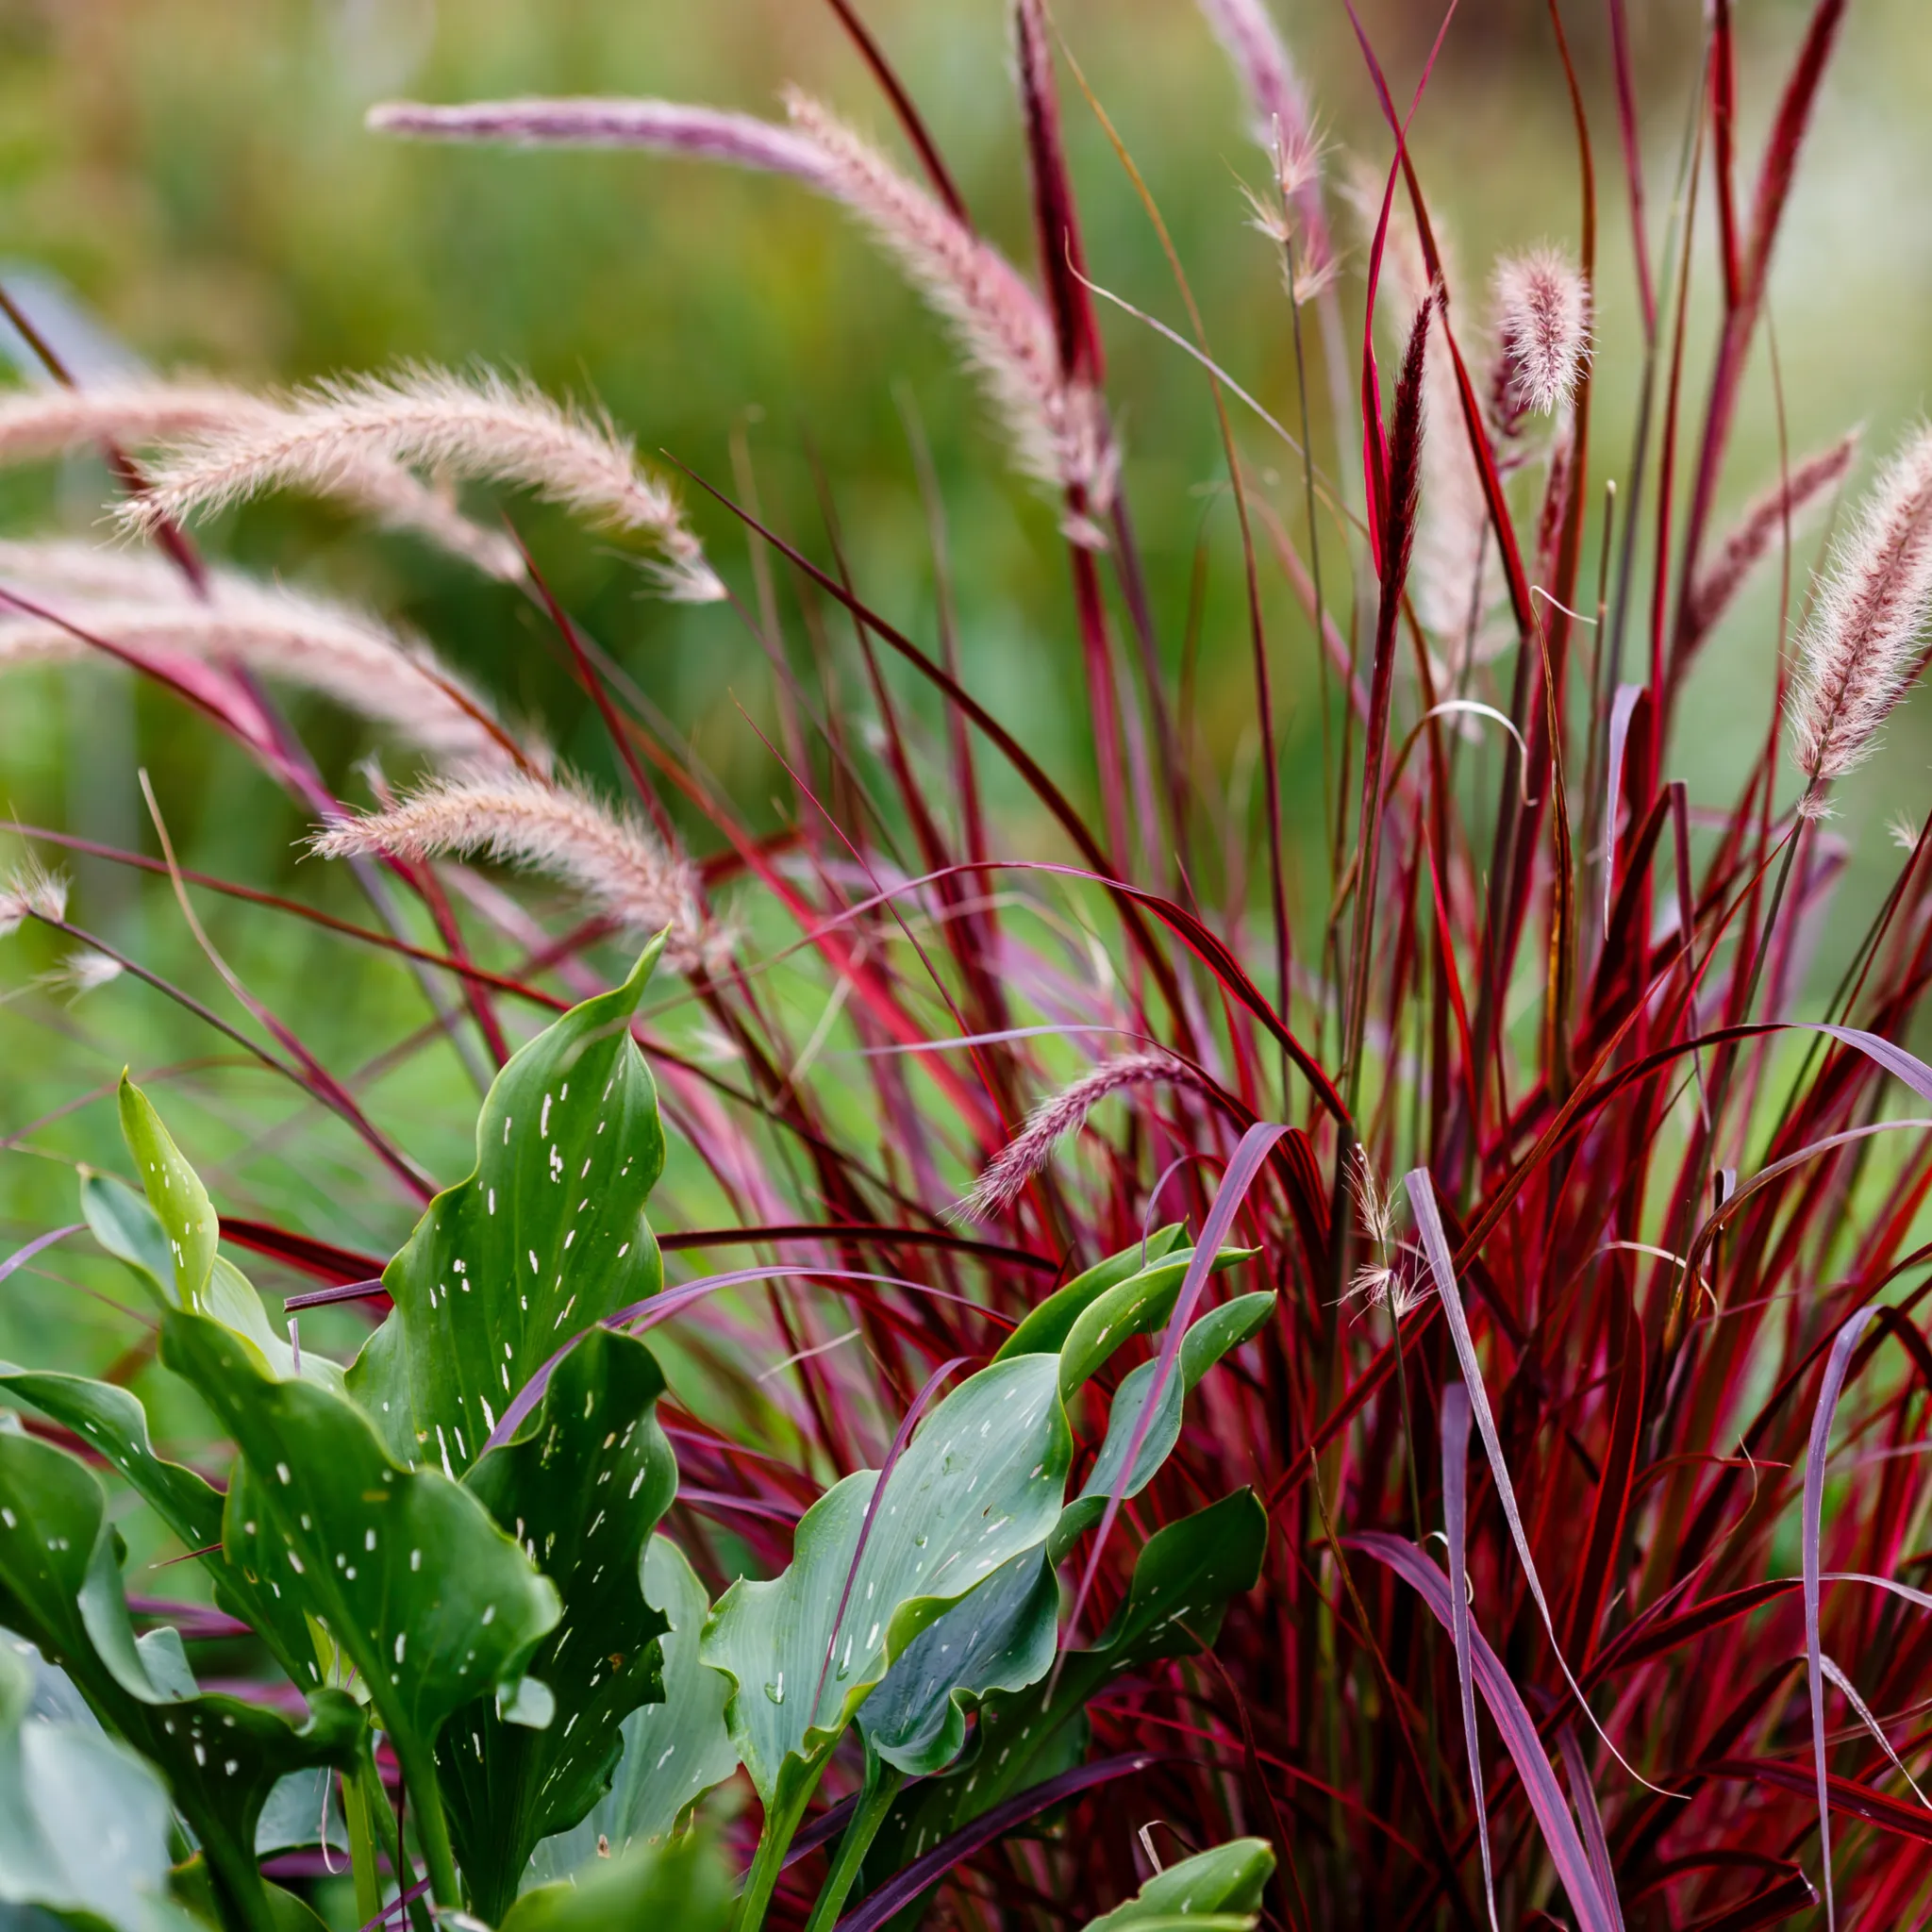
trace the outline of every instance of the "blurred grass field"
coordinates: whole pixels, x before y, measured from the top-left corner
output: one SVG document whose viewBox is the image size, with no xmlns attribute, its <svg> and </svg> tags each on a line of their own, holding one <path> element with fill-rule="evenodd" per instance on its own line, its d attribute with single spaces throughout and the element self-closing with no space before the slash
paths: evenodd
<svg viewBox="0 0 1932 1932">
<path fill-rule="evenodd" d="M 52 280 L 142 364 L 272 384 L 415 358 L 521 368 L 548 389 L 601 401 L 638 439 L 728 489 L 746 474 L 776 525 L 823 556 L 822 475 L 854 575 L 869 600 L 921 637 L 933 633 L 936 586 L 907 425 L 930 440 L 941 489 L 966 681 L 1077 796 L 1091 792 L 1086 697 L 1053 510 L 1009 475 L 976 398 L 917 302 L 836 212 L 789 184 L 636 156 L 437 149 L 376 141 L 360 125 L 370 103 L 400 92 L 439 101 L 523 92 L 644 92 L 765 110 L 786 78 L 822 92 L 883 137 L 890 119 L 828 9 L 803 0 L 716 0 L 705 8 L 603 0 L 46 0 L 0 10 L 0 274 Z M 71 1005 L 33 981 L 54 956 L 29 936 L 0 956 L 0 1252 L 72 1216 L 74 1160 L 119 1165 L 108 1092 L 124 1061 L 155 1078 L 220 1199 L 384 1254 L 408 1228 L 408 1204 L 371 1186 L 358 1144 L 254 1072 L 201 1062 L 221 1043 L 127 978 Z M 1932 223 L 1915 188 L 1932 167 L 1932 32 L 1914 0 L 1863 0 L 1854 9 L 1809 148 L 1773 283 L 1784 436 L 1801 453 L 1863 420 L 1874 458 L 1924 405 Z M 9 817 L 152 853 L 135 773 L 147 769 L 184 864 L 358 911 L 345 878 L 297 855 L 307 817 L 176 701 L 98 665 L 12 675 L 0 687 L 0 773 Z M 1221 359 L 1274 411 L 1294 407 L 1292 340 L 1268 246 L 1245 225 L 1238 182 L 1257 173 L 1225 64 L 1187 0 L 1066 0 L 1058 22 L 1162 207 Z M 1162 648 L 1178 658 L 1197 545 L 1208 548 L 1196 698 L 1202 761 L 1226 779 L 1237 825 L 1252 811 L 1254 713 L 1234 532 L 1210 402 L 1197 369 L 1133 320 L 1107 314 L 1111 376 Z M 1414 134 L 1423 176 L 1477 300 L 1482 266 L 1498 248 L 1578 231 L 1574 139 L 1542 8 L 1467 0 Z M 608 758 L 549 634 L 525 601 L 412 547 L 280 499 L 225 520 L 206 533 L 214 553 L 364 602 L 413 625 L 514 708 L 546 720 L 566 758 L 609 778 Z M 663 605 L 618 552 L 521 503 L 516 519 L 561 599 L 612 652 L 755 824 L 771 825 L 770 676 L 758 641 L 727 608 Z M 423 1024 L 421 994 L 393 964 L 245 908 L 209 902 L 203 912 L 225 956 L 334 1069 L 367 1074 L 369 1102 L 436 1174 L 462 1172 L 475 1090 L 441 1050 L 371 1066 Z M 865 10 L 924 110 L 981 223 L 1023 261 L 1031 243 L 1000 6 L 879 1 Z M 1748 599 L 1701 668 L 1684 714 L 1707 797 L 1721 798 L 1764 732 L 1778 598 L 1774 585 Z M 112 1277 L 60 1249 L 0 1284 L 0 1352 L 99 1370 L 128 1345 Z M 1135 303 L 1176 324 L 1182 311 L 1143 211 L 1068 75 L 1062 79 L 1093 274 Z M 1268 591 L 1297 896 L 1321 895 L 1321 740 L 1307 625 L 1275 583 Z M 73 916 L 219 1007 L 225 998 L 161 883 L 78 861 Z M 1388 145 L 1341 0 L 1282 9 L 1336 153 L 1385 169 Z M 1695 0 L 1635 6 L 1655 244 L 1667 210 L 1697 31 Z M 1614 474 L 1639 374 L 1628 236 L 1611 181 L 1600 242 L 1600 465 Z M 1854 896 L 1892 813 L 1924 814 L 1924 699 L 1907 708 L 1884 767 L 1844 788 Z M 0 476 L 6 532 L 93 528 L 109 486 L 95 461 Z M 1753 158 L 1803 8 L 1767 0 L 1744 18 L 1743 154 Z M 1760 356 L 1725 495 L 1749 495 L 1776 466 L 1780 414 Z M 1409 0 L 1381 0 L 1362 12 L 1401 92 L 1412 86 L 1435 23 Z M 1603 170 L 1619 165 L 1597 9 L 1567 7 Z M 365 738 L 318 704 L 296 714 L 341 796 L 363 800 Z M 1055 852 L 1029 802 L 994 783 L 1007 849 Z M 695 519 L 733 583 L 749 586 L 745 550 L 724 512 L 699 500 Z M 674 1159 L 665 1220 L 708 1212 Z M 786 593 L 793 649 L 833 620 Z M 1242 447 L 1265 471 L 1288 454 L 1248 422 Z M 1694 306 L 1687 352 L 1702 375 L 1711 331 Z M 1359 247 L 1347 259 L 1344 307 L 1359 306 Z"/>
</svg>

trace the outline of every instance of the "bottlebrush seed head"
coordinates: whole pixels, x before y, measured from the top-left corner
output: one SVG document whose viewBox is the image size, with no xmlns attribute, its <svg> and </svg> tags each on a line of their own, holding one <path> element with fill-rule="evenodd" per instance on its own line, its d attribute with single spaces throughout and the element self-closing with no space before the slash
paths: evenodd
<svg viewBox="0 0 1932 1932">
<path fill-rule="evenodd" d="M 1500 260 L 1494 274 L 1494 309 L 1504 365 L 1505 392 L 1509 407 L 1519 414 L 1532 410 L 1549 414 L 1569 403 L 1591 351 L 1591 305 L 1589 286 L 1578 270 L 1557 248 L 1541 247 Z"/>
<path fill-rule="evenodd" d="M 1932 603 L 1932 426 L 1921 426 L 1881 473 L 1853 528 L 1834 548 L 1828 577 L 1800 644 L 1801 661 L 1790 706 L 1793 759 L 1811 784 L 1802 809 L 1820 816 L 1816 787 L 1853 769 L 1869 754 L 1880 727 L 1907 687 L 1915 650 Z"/>
</svg>

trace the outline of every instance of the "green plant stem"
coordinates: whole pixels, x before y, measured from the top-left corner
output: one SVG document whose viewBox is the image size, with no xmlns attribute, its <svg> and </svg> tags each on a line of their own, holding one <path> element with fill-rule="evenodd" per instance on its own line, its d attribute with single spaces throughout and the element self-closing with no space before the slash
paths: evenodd
<svg viewBox="0 0 1932 1932">
<path fill-rule="evenodd" d="M 837 1857 L 805 1928 L 805 1932 L 830 1932 L 862 1868 L 864 1858 L 904 1783 L 906 1774 L 877 1759 L 868 1749 L 864 1783 L 855 1810 L 841 1839 Z"/>
<path fill-rule="evenodd" d="M 342 1775 L 340 1781 L 344 1820 L 349 1835 L 358 1922 L 368 1924 L 381 1910 L 381 1887 L 369 1803 L 363 1786 L 360 1769 L 356 1774 Z"/>
<path fill-rule="evenodd" d="M 432 1756 L 420 1752 L 413 1740 L 408 1745 L 391 1732 L 391 1740 L 397 1754 L 408 1797 L 410 1811 L 428 1874 L 431 1895 L 438 1907 L 461 1908 L 462 1898 Z M 405 1868 L 397 1863 L 399 1877 Z"/>
<path fill-rule="evenodd" d="M 405 1856 L 400 1830 L 372 1759 L 365 1763 L 358 1781 L 365 1814 L 374 1824 L 381 1853 L 388 1857 L 399 1898 L 408 1889 L 414 1872 Z M 416 1932 L 432 1932 L 432 1921 L 421 1896 L 411 1901 L 408 1909 Z M 370 1915 L 371 1919 L 381 1909 L 380 1873 L 375 1874 L 377 1904 Z"/>
<path fill-rule="evenodd" d="M 784 1792 L 782 1772 L 779 1794 L 767 1809 L 757 1851 L 733 1919 L 731 1932 L 760 1932 L 783 1863 L 825 1762 L 824 1757 L 806 1766 L 799 1775 L 795 1790 Z"/>
</svg>

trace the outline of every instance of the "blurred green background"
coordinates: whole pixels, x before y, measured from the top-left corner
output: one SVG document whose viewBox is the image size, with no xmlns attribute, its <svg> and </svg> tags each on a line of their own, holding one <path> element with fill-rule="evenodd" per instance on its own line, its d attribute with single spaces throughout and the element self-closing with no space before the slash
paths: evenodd
<svg viewBox="0 0 1932 1932">
<path fill-rule="evenodd" d="M 946 510 L 967 682 L 1079 796 L 1091 794 L 1085 690 L 1053 510 L 1011 476 L 977 398 L 918 302 L 838 212 L 788 183 L 641 156 L 473 150 L 387 143 L 362 132 L 364 108 L 397 93 L 441 101 L 518 92 L 644 92 L 773 112 L 777 86 L 797 79 L 889 141 L 891 119 L 827 6 L 800 0 L 6 0 L 0 7 L 0 275 L 60 291 L 144 365 L 272 384 L 412 358 L 514 366 L 553 391 L 600 399 L 638 439 L 728 487 L 740 444 L 775 523 L 822 556 L 821 469 L 863 593 L 917 636 L 933 635 L 935 580 L 905 423 L 913 414 L 933 444 Z M 1924 406 L 1932 240 L 1931 32 L 1923 0 L 1854 0 L 1775 263 L 1773 308 L 1785 434 L 1800 453 L 1864 421 L 1869 462 Z M 148 768 L 185 863 L 357 910 L 341 876 L 297 858 L 307 817 L 183 707 L 105 665 L 0 679 L 0 777 L 9 816 L 153 852 L 134 773 Z M 1190 0 L 1061 0 L 1055 16 L 1164 209 L 1222 360 L 1275 412 L 1295 408 L 1290 325 L 1268 245 L 1247 226 L 1238 183 L 1261 175 L 1232 77 Z M 1134 322 L 1108 312 L 1111 394 L 1128 442 L 1127 480 L 1168 663 L 1177 659 L 1196 541 L 1210 542 L 1197 704 L 1204 774 L 1249 795 L 1255 721 L 1235 540 L 1210 402 L 1198 371 Z M 1574 135 L 1542 0 L 1464 0 L 1413 138 L 1424 183 L 1474 284 L 1497 249 L 1578 234 Z M 70 1217 L 74 1159 L 117 1164 L 107 1087 L 125 1059 L 151 1071 L 208 1054 L 208 1036 L 126 979 L 70 1006 L 32 981 L 54 955 L 27 934 L 0 951 L 0 1248 Z M 277 500 L 210 527 L 213 552 L 374 606 L 416 626 L 593 774 L 610 772 L 601 736 L 527 603 L 410 545 Z M 518 518 L 555 589 L 621 660 L 754 823 L 774 824 L 768 668 L 731 610 L 653 602 L 625 557 L 525 504 Z M 408 1222 L 348 1136 L 251 1076 L 190 1070 L 167 1077 L 170 1108 L 223 1198 L 385 1253 Z M 867 0 L 864 11 L 923 107 L 982 225 L 1030 263 L 1024 175 L 1000 0 Z M 421 998 L 394 967 L 264 916 L 210 904 L 208 923 L 235 966 L 337 1070 L 361 1068 L 422 1021 Z M 1602 8 L 1565 0 L 1603 186 L 1597 462 L 1622 470 L 1640 349 Z M 1767 723 L 1777 600 L 1767 585 L 1741 606 L 1694 680 L 1673 762 L 1697 801 L 1724 805 Z M 1182 312 L 1148 223 L 1072 83 L 1063 91 L 1093 274 L 1174 323 Z M 1323 905 L 1320 724 L 1307 626 L 1273 582 L 1268 593 L 1299 906 Z M 1277 14 L 1318 101 L 1337 178 L 1389 151 L 1342 0 L 1282 0 Z M 1631 0 L 1655 247 L 1659 240 L 1697 57 L 1703 0 Z M 106 1360 L 128 1340 L 107 1278 L 50 1255 L 0 1286 L 0 1349 L 37 1361 L 79 1312 Z M 1883 890 L 1889 816 L 1925 810 L 1926 705 L 1916 700 L 1843 800 L 1855 908 Z M 73 915 L 219 1003 L 224 997 L 164 891 L 103 864 L 78 864 Z M 475 1091 L 435 1053 L 371 1082 L 383 1118 L 438 1173 L 461 1171 Z M 1807 5 L 1764 0 L 1740 9 L 1742 156 L 1754 161 Z M 108 487 L 98 463 L 0 475 L 0 520 L 10 533 L 95 527 Z M 1724 490 L 1727 503 L 1753 494 L 1776 467 L 1779 408 L 1760 352 Z M 1405 98 L 1437 24 L 1419 0 L 1373 0 L 1360 14 Z M 358 801 L 366 737 L 318 703 L 296 712 L 332 783 Z M 1052 850 L 1031 804 L 993 777 L 1007 850 Z M 722 512 L 700 503 L 695 517 L 724 574 L 747 587 L 746 548 Z M 1691 312 L 1686 376 L 1694 394 L 1709 367 L 1708 300 Z M 1362 249 L 1345 218 L 1344 308 L 1358 308 Z M 1286 454 L 1247 424 L 1242 446 L 1265 469 Z M 1270 472 L 1291 516 L 1299 478 Z"/>
</svg>

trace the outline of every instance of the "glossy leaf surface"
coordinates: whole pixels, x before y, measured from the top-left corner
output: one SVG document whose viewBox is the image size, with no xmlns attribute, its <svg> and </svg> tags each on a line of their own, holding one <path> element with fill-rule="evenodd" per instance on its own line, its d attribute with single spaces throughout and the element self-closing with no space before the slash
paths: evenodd
<svg viewBox="0 0 1932 1932">
<path fill-rule="evenodd" d="M 256 1822 L 271 1789 L 283 1775 L 311 1764 L 352 1764 L 363 1724 L 355 1704 L 340 1690 L 312 1690 L 308 1723 L 298 1727 L 279 1713 L 225 1695 L 200 1695 L 172 1629 L 136 1641 L 124 1593 L 117 1538 L 106 1520 L 104 1492 L 92 1473 L 65 1453 L 30 1438 L 0 1434 L 0 1621 L 33 1642 L 48 1661 L 64 1669 L 102 1722 L 160 1769 L 175 1805 L 200 1840 L 218 1885 L 245 1916 L 265 1908 L 253 1857 Z"/>
<path fill-rule="evenodd" d="M 173 1311 L 163 1318 L 162 1359 L 196 1385 L 241 1451 L 225 1509 L 225 1540 L 230 1560 L 280 1597 L 300 1602 L 366 1686 L 383 1724 L 406 1757 L 426 1754 L 449 1714 L 479 1693 L 513 1689 L 540 1639 L 558 1622 L 558 1595 L 472 1493 L 435 1472 L 402 1470 L 390 1459 L 366 1418 L 347 1400 L 308 1384 L 265 1376 L 242 1343 L 218 1324 Z"/>
<path fill-rule="evenodd" d="M 661 1695 L 658 1642 L 668 1620 L 646 1602 L 640 1575 L 646 1543 L 675 1492 L 676 1468 L 654 1410 L 664 1382 L 650 1350 L 641 1341 L 597 1328 L 562 1360 L 519 1438 L 491 1452 L 474 1466 L 464 1483 L 555 1586 L 561 1599 L 561 1617 L 528 1665 L 555 1701 L 551 1721 L 540 1730 L 508 1723 L 486 1695 L 456 1713 L 439 1753 L 452 1835 L 477 1911 L 493 1922 L 510 1903 L 537 1842 L 580 1820 L 607 1790 L 623 1744 L 620 1726 L 633 1711 Z"/>
<path fill-rule="evenodd" d="M 615 1310 L 657 1292 L 662 1267 L 643 1207 L 663 1165 L 664 1144 L 654 1082 L 628 1028 L 658 952 L 653 945 L 622 986 L 571 1009 L 510 1058 L 492 1082 L 478 1117 L 476 1170 L 435 1198 L 382 1279 L 395 1306 L 350 1371 L 349 1386 L 400 1461 L 435 1463 L 451 1476 L 460 1476 L 478 1457 L 518 1390 L 571 1338 Z"/>
<path fill-rule="evenodd" d="M 669 1627 L 660 1641 L 662 1699 L 637 1707 L 622 1724 L 623 1752 L 608 1790 L 578 1824 L 538 1846 L 529 1875 L 540 1881 L 569 1876 L 597 1857 L 600 1837 L 613 1852 L 667 1839 L 704 1793 L 732 1775 L 740 1761 L 724 1719 L 731 1680 L 699 1659 L 700 1636 L 710 1607 L 705 1590 L 677 1545 L 658 1535 L 647 1545 L 642 1567 L 643 1598 L 665 1616 Z"/>
<path fill-rule="evenodd" d="M 1157 1932 L 1157 1928 L 1177 1924 L 1196 1928 L 1196 1932 L 1231 1932 L 1255 1924 L 1265 1887 L 1276 1862 L 1272 1849 L 1263 1839 L 1241 1839 L 1178 1861 L 1150 1878 L 1133 1900 L 1088 1924 L 1087 1932 Z"/>
</svg>

